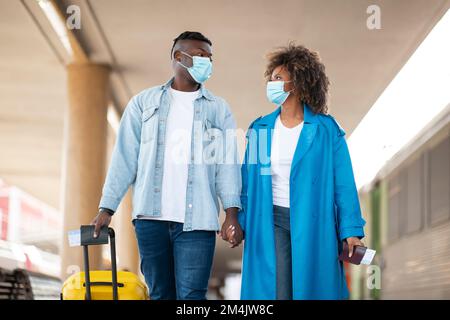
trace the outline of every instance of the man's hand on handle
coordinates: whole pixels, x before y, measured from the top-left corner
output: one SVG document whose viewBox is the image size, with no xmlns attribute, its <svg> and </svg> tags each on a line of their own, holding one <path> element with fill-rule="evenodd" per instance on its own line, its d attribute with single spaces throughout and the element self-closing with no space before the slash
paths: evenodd
<svg viewBox="0 0 450 320">
<path fill-rule="evenodd" d="M 112 215 L 105 210 L 101 209 L 97 215 L 90 224 L 95 226 L 93 237 L 97 238 L 100 233 L 101 228 L 105 226 L 109 226 L 110 223 L 112 219 Z"/>
</svg>

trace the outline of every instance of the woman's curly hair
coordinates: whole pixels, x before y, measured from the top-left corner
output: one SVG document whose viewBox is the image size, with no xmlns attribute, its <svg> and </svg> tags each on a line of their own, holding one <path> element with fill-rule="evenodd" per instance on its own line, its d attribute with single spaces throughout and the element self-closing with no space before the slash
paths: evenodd
<svg viewBox="0 0 450 320">
<path fill-rule="evenodd" d="M 289 73 L 294 84 L 295 89 L 299 93 L 301 100 L 309 105 L 314 113 L 320 113 L 327 114 L 328 110 L 327 102 L 328 94 L 329 80 L 325 72 L 325 66 L 321 61 L 318 53 L 310 50 L 303 46 L 295 44 L 291 42 L 286 47 L 282 47 L 268 55 L 268 64 L 264 74 L 267 81 L 270 81 L 273 70 L 279 66 L 284 66 Z"/>
</svg>

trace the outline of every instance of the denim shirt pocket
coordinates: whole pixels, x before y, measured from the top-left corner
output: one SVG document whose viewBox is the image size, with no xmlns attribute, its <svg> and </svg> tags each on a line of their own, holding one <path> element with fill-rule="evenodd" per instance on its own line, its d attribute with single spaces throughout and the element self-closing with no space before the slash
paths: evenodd
<svg viewBox="0 0 450 320">
<path fill-rule="evenodd" d="M 216 163 L 220 160 L 218 158 L 220 155 L 220 151 L 222 146 L 223 136 L 222 138 L 223 131 L 216 125 L 211 121 L 209 119 L 205 119 L 204 124 L 204 129 L 203 142 L 204 152 L 203 157 L 209 164 Z"/>
<path fill-rule="evenodd" d="M 150 106 L 152 107 L 147 107 L 143 110 L 142 117 L 142 122 L 141 141 L 142 143 L 146 143 L 154 139 L 155 137 L 155 126 L 157 125 L 158 117 L 158 111 L 159 107 L 157 106 Z"/>
</svg>

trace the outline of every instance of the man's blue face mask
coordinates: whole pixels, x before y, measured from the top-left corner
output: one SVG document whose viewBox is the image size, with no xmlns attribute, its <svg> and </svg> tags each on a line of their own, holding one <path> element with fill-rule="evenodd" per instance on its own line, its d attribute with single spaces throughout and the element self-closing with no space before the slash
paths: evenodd
<svg viewBox="0 0 450 320">
<path fill-rule="evenodd" d="M 182 67 L 186 68 L 189 73 L 196 82 L 200 84 L 204 82 L 209 79 L 212 73 L 212 63 L 209 57 L 192 56 L 182 51 L 179 51 L 183 54 L 192 58 L 193 62 L 192 67 L 188 67 L 182 64 L 181 62 L 177 61 Z"/>
<path fill-rule="evenodd" d="M 278 106 L 282 105 L 285 102 L 289 95 L 293 90 L 292 90 L 288 92 L 284 91 L 284 83 L 288 83 L 293 81 L 268 81 L 267 83 L 266 92 L 268 100 Z"/>
</svg>

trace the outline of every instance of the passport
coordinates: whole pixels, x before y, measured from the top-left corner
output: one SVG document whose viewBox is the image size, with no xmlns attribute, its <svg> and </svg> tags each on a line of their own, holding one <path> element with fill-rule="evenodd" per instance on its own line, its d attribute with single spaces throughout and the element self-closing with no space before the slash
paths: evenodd
<svg viewBox="0 0 450 320">
<path fill-rule="evenodd" d="M 74 246 L 89 245 L 93 245 L 108 244 L 109 237 L 108 227 L 102 227 L 100 233 L 97 239 L 93 237 L 95 226 L 91 225 L 83 225 L 78 229 L 69 231 L 68 234 L 69 246 L 74 247 Z"/>
<path fill-rule="evenodd" d="M 349 252 L 349 248 L 347 242 L 343 242 L 343 249 L 340 255 L 339 256 L 339 260 L 344 261 L 357 265 L 363 264 L 366 265 L 370 265 L 376 252 L 375 250 L 369 249 L 367 247 L 359 246 L 354 246 L 353 249 L 353 253 L 352 258 L 348 256 Z"/>
</svg>

